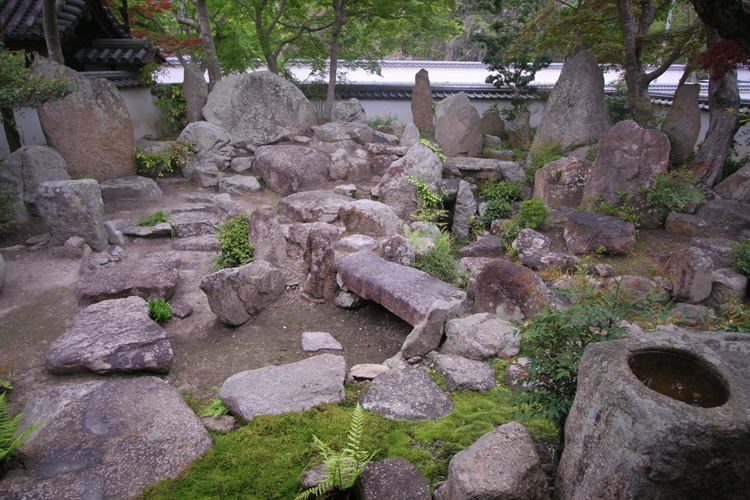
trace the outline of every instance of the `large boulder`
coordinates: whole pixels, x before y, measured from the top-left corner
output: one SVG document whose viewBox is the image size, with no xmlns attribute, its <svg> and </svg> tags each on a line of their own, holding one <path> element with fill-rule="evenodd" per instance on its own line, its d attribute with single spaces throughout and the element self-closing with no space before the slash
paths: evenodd
<svg viewBox="0 0 750 500">
<path fill-rule="evenodd" d="M 330 164 L 330 158 L 320 151 L 312 148 L 290 145 L 282 146 L 264 146 L 257 149 L 255 157 L 255 166 L 262 174 L 264 183 L 274 191 L 284 196 L 302 191 L 314 190 L 326 181 Z"/>
<path fill-rule="evenodd" d="M 434 112 L 431 87 L 428 72 L 424 69 L 420 69 L 415 76 L 415 84 L 412 90 L 411 108 L 413 117 L 413 122 L 419 130 L 421 134 L 428 134 L 434 129 Z"/>
<path fill-rule="evenodd" d="M 604 85 L 604 78 L 593 53 L 584 50 L 579 52 L 565 62 L 559 77 L 545 105 L 543 117 L 534 137 L 530 152 L 530 157 L 542 148 L 557 147 L 566 150 L 599 141 L 610 127 L 609 115 L 605 100 Z"/>
<path fill-rule="evenodd" d="M 113 179 L 106 181 L 100 183 L 101 196 L 103 200 L 156 200 L 163 197 L 163 193 L 154 179 L 140 176 L 132 176 L 117 179 Z"/>
<path fill-rule="evenodd" d="M 455 355 L 474 360 L 483 360 L 495 357 L 509 358 L 517 355 L 520 351 L 520 340 L 518 336 L 518 329 L 510 321 L 489 313 L 480 313 L 463 318 L 458 318 L 447 321 L 445 328 L 446 339 L 440 350 L 440 354 Z"/>
<path fill-rule="evenodd" d="M 484 312 L 518 319 L 535 314 L 550 306 L 546 286 L 538 275 L 526 267 L 501 259 L 495 259 L 486 265 L 470 285 L 469 294 L 474 296 L 474 308 L 476 312 Z"/>
<path fill-rule="evenodd" d="M 286 282 L 283 272 L 266 261 L 256 261 L 240 267 L 223 269 L 204 277 L 199 285 L 206 295 L 212 312 L 217 315 L 218 319 L 223 323 L 235 326 L 243 324 L 279 297 L 285 288 Z"/>
<path fill-rule="evenodd" d="M 636 241 L 635 234 L 635 227 L 633 221 L 624 221 L 616 217 L 591 212 L 573 211 L 568 216 L 564 230 L 564 236 L 567 248 L 573 254 L 591 253 L 597 251 L 603 251 L 607 253 L 624 254 L 633 249 Z"/>
<path fill-rule="evenodd" d="M 202 187 L 213 187 L 217 185 L 220 177 L 220 172 L 227 169 L 230 165 L 232 150 L 230 142 L 230 137 L 226 130 L 212 123 L 204 121 L 190 123 L 183 130 L 177 140 L 184 144 L 191 144 L 195 154 L 189 158 L 188 163 L 182 166 L 182 175 L 191 180 Z"/>
<path fill-rule="evenodd" d="M 548 208 L 560 207 L 573 208 L 579 207 L 583 201 L 584 189 L 590 175 L 592 163 L 586 160 L 565 156 L 544 166 L 536 171 L 535 177 L 533 197 L 543 200 Z"/>
<path fill-rule="evenodd" d="M 377 187 L 378 194 L 380 201 L 392 207 L 398 217 L 405 220 L 419 208 L 417 200 L 419 199 L 415 185 L 409 181 L 409 177 L 420 179 L 436 193 L 441 185 L 443 164 L 437 154 L 425 145 L 419 144 L 409 150 L 407 154 L 398 160 L 393 162 L 384 175 Z"/>
<path fill-rule="evenodd" d="M 71 177 L 92 176 L 98 181 L 136 175 L 134 128 L 123 98 L 113 83 L 105 79 L 84 77 L 81 73 L 42 57 L 36 57 L 31 67 L 32 74 L 53 78 L 63 75 L 73 87 L 74 91 L 61 100 L 46 103 L 36 109 L 47 145 L 56 150 L 65 160 Z"/>
<path fill-rule="evenodd" d="M 230 411 L 243 422 L 247 422 L 260 415 L 276 415 L 289 412 L 300 412 L 325 403 L 341 403 L 345 396 L 344 383 L 346 375 L 346 364 L 343 357 L 330 354 L 322 354 L 293 363 L 279 366 L 269 366 L 259 369 L 241 372 L 231 376 L 221 385 L 220 398 Z"/>
<path fill-rule="evenodd" d="M 670 158 L 673 165 L 681 165 L 691 156 L 701 128 L 701 112 L 699 104 L 700 83 L 690 84 L 686 83 L 678 87 L 668 113 L 660 130 L 668 136 L 671 146 Z"/>
<path fill-rule="evenodd" d="M 372 382 L 359 398 L 360 403 L 364 409 L 378 413 L 388 419 L 419 420 L 434 420 L 448 415 L 453 409 L 453 405 L 449 397 L 432 379 L 428 374 L 418 368 L 405 368 L 387 371 L 375 377 Z"/>
<path fill-rule="evenodd" d="M 139 377 L 130 379 L 108 380 L 50 386 L 32 393 L 24 409 L 21 428 L 28 428 L 32 423 L 43 422 L 22 448 L 25 459 L 25 471 L 0 480 L 0 497 L 9 499 L 36 498 L 42 499 L 101 498 L 124 500 L 137 497 L 146 486 L 159 481 L 175 477 L 212 446 L 212 440 L 196 415 L 186 404 L 177 390 L 156 377 Z"/>
<path fill-rule="evenodd" d="M 626 196 L 625 203 L 635 208 L 641 214 L 641 226 L 645 228 L 656 227 L 660 223 L 661 215 L 649 209 L 646 199 L 646 192 L 655 185 L 654 174 L 666 172 L 669 163 L 670 141 L 664 133 L 654 130 L 643 129 L 635 121 L 627 120 L 618 123 L 612 127 L 602 141 L 599 153 L 593 165 L 583 193 L 583 201 L 600 199 L 617 207 L 622 201 L 622 197 Z"/>
<path fill-rule="evenodd" d="M 266 70 L 252 73 L 228 75 L 218 82 L 210 94 L 203 113 L 207 120 L 229 131 L 233 144 L 240 147 L 271 144 L 284 138 L 302 134 L 316 123 L 314 106 L 297 87 L 283 78 Z"/>
<path fill-rule="evenodd" d="M 171 345 L 163 328 L 150 319 L 148 304 L 143 298 L 132 296 L 126 298 L 102 301 L 87 307 L 77 315 L 64 334 L 52 343 L 46 355 L 46 367 L 49 372 L 55 374 L 66 374 L 89 371 L 101 374 L 144 371 L 167 373 L 172 366 L 173 352 Z"/>
<path fill-rule="evenodd" d="M 32 145 L 22 147 L 4 158 L 0 170 L 0 193 L 11 196 L 16 214 L 15 218 L 16 222 L 21 223 L 28 221 L 30 215 L 40 215 L 36 204 L 36 195 L 38 187 L 42 182 L 64 180 L 71 180 L 67 170 L 67 165 L 63 157 L 53 149 L 45 146 Z"/>
<path fill-rule="evenodd" d="M 484 499 L 507 500 L 521 499 L 528 500 L 547 500 L 549 496 L 546 477 L 533 441 L 523 424 L 516 422 L 510 422 L 484 435 L 468 448 L 457 453 L 450 461 L 447 480 L 435 493 L 435 500 L 457 500 Z"/>
<path fill-rule="evenodd" d="M 339 209 L 339 216 L 343 222 L 348 232 L 362 234 L 376 237 L 385 236 L 390 236 L 396 234 L 401 227 L 402 223 L 389 205 L 372 200 L 363 199 L 361 200 L 351 201 L 342 205 Z"/>
<path fill-rule="evenodd" d="M 498 110 L 492 110 L 494 111 L 485 112 L 482 116 L 480 122 L 480 129 L 483 134 L 498 137 L 503 137 L 505 134 L 505 123 Z"/>
<path fill-rule="evenodd" d="M 481 119 L 478 112 L 472 105 L 466 93 L 459 92 L 437 103 L 435 107 L 435 138 L 440 145 L 445 155 L 450 157 L 465 156 L 474 157 L 479 155 L 482 145 L 482 135 L 480 125 Z"/>
<path fill-rule="evenodd" d="M 750 459 L 750 379 L 746 376 L 750 368 L 750 347 L 743 336 L 731 333 L 674 331 L 667 329 L 623 340 L 595 343 L 588 346 L 579 364 L 577 393 L 565 426 L 565 448 L 561 459 L 555 486 L 557 498 L 565 499 L 620 498 L 744 498 L 750 486 L 746 465 Z M 698 379 L 710 380 L 712 374 L 718 384 L 695 385 Z M 634 358 L 638 354 L 647 356 L 642 360 Z"/>
<path fill-rule="evenodd" d="M 746 204 L 750 204 L 750 163 L 749 163 L 725 179 L 714 187 L 714 191 L 723 198 L 732 201 Z"/>
<path fill-rule="evenodd" d="M 666 265 L 666 272 L 672 283 L 673 294 L 676 300 L 682 302 L 695 303 L 700 302 L 709 297 L 712 289 L 712 275 L 713 261 L 707 253 L 697 247 L 688 247 L 672 253 Z"/>
<path fill-rule="evenodd" d="M 723 232 L 731 235 L 735 235 L 750 229 L 750 203 L 745 203 L 729 200 L 723 200 L 715 199 L 698 209 L 696 215 L 705 221 L 708 227 L 714 230 Z"/>
<path fill-rule="evenodd" d="M 353 98 L 343 101 L 338 100 L 334 102 L 331 118 L 335 122 L 343 122 L 350 123 L 350 122 L 367 124 L 367 116 L 365 111 L 360 102 L 356 98 Z"/>
<path fill-rule="evenodd" d="M 36 204 L 42 217 L 50 230 L 53 245 L 61 245 L 72 236 L 78 236 L 84 239 L 89 246 L 96 251 L 103 251 L 108 245 L 107 233 L 104 227 L 104 207 L 99 184 L 93 179 L 50 181 L 41 183 L 37 189 Z"/>
<path fill-rule="evenodd" d="M 87 305 L 105 300 L 135 296 L 145 299 L 154 298 L 169 299 L 175 291 L 179 275 L 178 268 L 182 260 L 170 253 L 156 253 L 135 261 L 128 262 L 86 273 L 82 276 L 76 287 L 76 298 L 79 306 Z"/>
</svg>

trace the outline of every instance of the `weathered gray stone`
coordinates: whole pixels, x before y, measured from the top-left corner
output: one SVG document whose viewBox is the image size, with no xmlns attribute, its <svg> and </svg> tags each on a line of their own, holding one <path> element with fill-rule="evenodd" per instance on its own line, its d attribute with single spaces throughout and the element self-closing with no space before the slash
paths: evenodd
<svg viewBox="0 0 750 500">
<path fill-rule="evenodd" d="M 532 132 L 530 124 L 530 112 L 523 112 L 514 118 L 507 129 L 508 143 L 512 148 L 529 148 L 532 141 Z"/>
<path fill-rule="evenodd" d="M 111 221 L 106 221 L 104 224 L 105 230 L 107 234 L 108 242 L 112 245 L 117 245 L 121 246 L 125 245 L 126 241 L 125 237 L 121 231 L 119 231 Z"/>
<path fill-rule="evenodd" d="M 451 232 L 454 237 L 461 238 L 469 238 L 471 231 L 471 226 L 477 212 L 477 203 L 472 189 L 472 185 L 462 179 L 459 183 L 452 220 L 452 228 Z"/>
<path fill-rule="evenodd" d="M 379 247 L 377 240 L 369 236 L 361 234 L 354 234 L 342 238 L 336 241 L 334 248 L 337 253 L 337 259 L 339 261 L 338 254 L 344 254 L 341 258 L 346 255 L 361 251 L 376 251 Z"/>
<path fill-rule="evenodd" d="M 213 234 L 218 230 L 220 223 L 219 217 L 213 213 L 202 211 L 190 211 L 186 212 L 172 212 L 169 216 L 170 231 L 174 231 L 174 235 L 178 238 L 183 238 Z"/>
<path fill-rule="evenodd" d="M 484 257 L 497 258 L 502 257 L 505 253 L 505 249 L 499 237 L 484 235 L 479 237 L 470 244 L 464 247 L 459 251 L 459 255 L 463 258 L 470 257 Z"/>
<path fill-rule="evenodd" d="M 219 179 L 218 188 L 219 193 L 227 193 L 231 195 L 243 195 L 261 190 L 260 184 L 256 178 L 252 176 L 238 175 Z"/>
<path fill-rule="evenodd" d="M 239 215 L 241 211 L 241 207 L 239 203 L 232 200 L 230 195 L 227 193 L 216 194 L 214 198 L 214 203 L 211 211 L 222 221 L 226 221 Z"/>
<path fill-rule="evenodd" d="M 414 184 L 408 180 L 407 176 L 420 179 L 436 193 L 442 181 L 442 163 L 436 153 L 426 146 L 419 144 L 409 150 L 405 156 L 391 164 L 377 187 L 380 201 L 390 206 L 399 218 L 406 219 L 419 208 L 417 201 L 419 198 Z"/>
<path fill-rule="evenodd" d="M 476 312 L 485 312 L 518 319 L 535 314 L 548 307 L 549 301 L 546 288 L 540 277 L 526 267 L 500 259 L 495 259 L 485 266 L 474 282 L 470 284 L 469 294 L 475 297 L 474 308 Z"/>
<path fill-rule="evenodd" d="M 444 324 L 449 317 L 456 314 L 452 312 L 456 307 L 455 301 L 446 301 L 440 300 L 433 303 L 426 317 L 419 323 L 412 330 L 404 341 L 401 348 L 401 354 L 404 359 L 408 360 L 412 358 L 424 356 L 438 348 L 443 337 L 444 333 Z"/>
<path fill-rule="evenodd" d="M 173 315 L 178 318 L 184 319 L 192 314 L 194 310 L 191 304 L 180 300 L 171 301 Z"/>
<path fill-rule="evenodd" d="M 302 337 L 302 342 L 303 350 L 307 352 L 312 352 L 326 349 L 329 350 L 342 350 L 343 348 L 341 344 L 328 332 L 303 332 Z"/>
<path fill-rule="evenodd" d="M 468 448 L 458 453 L 451 459 L 446 484 L 435 492 L 435 500 L 455 500 L 484 499 L 507 500 L 519 499 L 530 500 L 547 500 L 549 496 L 546 478 L 532 438 L 524 426 L 517 422 L 510 422 L 484 435 Z"/>
<path fill-rule="evenodd" d="M 588 181 L 584 189 L 583 196 L 584 201 L 601 197 L 601 200 L 616 206 L 620 203 L 624 192 L 627 196 L 626 203 L 636 209 L 641 216 L 641 228 L 653 228 L 658 226 L 662 218 L 661 212 L 649 207 L 646 201 L 647 191 L 655 185 L 654 174 L 666 172 L 669 162 L 670 143 L 666 135 L 659 131 L 644 129 L 631 120 L 616 123 L 602 140 L 599 153 L 591 169 Z"/>
<path fill-rule="evenodd" d="M 177 390 L 155 377 L 137 378 L 54 385 L 32 393 L 25 407 L 21 428 L 28 428 L 32 423 L 45 422 L 31 436 L 22 449 L 25 456 L 25 471 L 0 481 L 0 497 L 11 499 L 30 498 L 49 499 L 86 498 L 129 499 L 137 497 L 146 486 L 165 479 L 175 477 L 212 446 L 212 439 Z"/>
<path fill-rule="evenodd" d="M 314 107 L 297 87 L 283 78 L 267 71 L 230 75 L 223 78 L 213 89 L 203 110 L 206 120 L 219 126 L 230 132 L 232 142 L 238 146 L 271 144 L 285 138 L 300 135 L 316 124 Z"/>
<path fill-rule="evenodd" d="M 565 499 L 616 498 L 743 498 L 750 485 L 745 465 L 750 458 L 750 413 L 750 380 L 747 375 L 750 346 L 740 334 L 714 332 L 694 333 L 673 329 L 621 340 L 596 343 L 588 346 L 579 364 L 577 393 L 565 426 L 566 441 L 555 486 L 557 497 Z M 716 373 L 730 393 L 726 403 L 708 408 L 692 405 L 660 393 L 641 382 L 630 369 L 629 360 L 635 351 L 655 351 L 677 352 Z M 679 381 L 666 379 L 663 383 L 675 388 Z M 682 391 L 685 397 L 692 394 L 688 389 Z"/>
<path fill-rule="evenodd" d="M 67 374 L 90 371 L 100 374 L 145 371 L 167 373 L 172 366 L 173 352 L 165 330 L 149 318 L 149 308 L 147 302 L 139 297 L 129 297 L 121 299 L 107 300 L 87 307 L 77 315 L 64 334 L 52 343 L 46 355 L 46 367 L 49 372 L 55 374 Z"/>
<path fill-rule="evenodd" d="M 29 220 L 29 213 L 33 215 L 40 215 L 36 205 L 36 195 L 38 187 L 42 182 L 64 180 L 70 180 L 67 170 L 67 165 L 63 157 L 53 149 L 45 146 L 24 146 L 3 158 L 0 173 L 0 193 L 10 195 L 16 206 L 7 208 L 14 208 L 16 212 L 15 219 L 19 224 Z"/>
<path fill-rule="evenodd" d="M 415 74 L 415 84 L 412 90 L 412 94 L 411 107 L 414 123 L 421 133 L 424 134 L 431 132 L 434 126 L 434 115 L 432 95 L 428 71 L 421 69 Z"/>
<path fill-rule="evenodd" d="M 331 162 L 329 168 L 328 177 L 333 180 L 341 180 L 346 179 L 349 173 L 349 169 L 350 165 L 348 152 L 344 149 L 336 149 L 331 155 Z"/>
<path fill-rule="evenodd" d="M 709 255 L 696 247 L 689 247 L 673 252 L 666 264 L 666 272 L 672 283 L 673 294 L 676 300 L 681 302 L 696 303 L 709 297 L 712 287 L 712 275 L 713 261 Z"/>
<path fill-rule="evenodd" d="M 325 124 L 313 127 L 314 134 L 317 139 L 323 142 L 332 143 L 340 143 L 346 141 L 353 141 L 361 145 L 368 143 L 373 142 L 373 130 L 368 127 L 366 123 L 356 122 L 350 123 L 334 122 L 330 122 Z"/>
<path fill-rule="evenodd" d="M 322 354 L 293 363 L 279 366 L 269 366 L 262 368 L 238 373 L 228 378 L 221 386 L 220 395 L 221 400 L 240 421 L 247 422 L 260 415 L 275 415 L 290 412 L 304 411 L 321 404 L 334 402 L 339 403 L 343 401 L 345 396 L 344 383 L 346 372 L 346 365 L 343 357 L 330 354 Z"/>
<path fill-rule="evenodd" d="M 105 268 L 83 275 L 76 286 L 77 305 L 81 306 L 105 300 L 136 296 L 146 299 L 153 298 L 169 299 L 175 291 L 178 281 L 178 270 L 181 260 L 171 253 L 156 253 L 135 261 L 128 262 Z"/>
<path fill-rule="evenodd" d="M 134 130 L 132 121 L 124 101 L 114 84 L 106 79 L 85 77 L 80 73 L 42 57 L 36 57 L 31 67 L 32 74 L 50 77 L 65 76 L 76 90 L 59 101 L 47 102 L 37 109 L 41 126 L 47 145 L 54 149 L 66 160 L 68 174 L 73 178 L 91 176 L 100 181 L 136 175 Z"/>
<path fill-rule="evenodd" d="M 262 174 L 264 182 L 271 190 L 283 195 L 287 195 L 301 191 L 308 191 L 313 190 L 325 182 L 327 178 L 330 162 L 329 157 L 316 149 L 300 146 L 286 145 L 284 146 L 264 146 L 257 149 L 255 159 L 255 166 Z"/>
<path fill-rule="evenodd" d="M 270 262 L 274 266 L 280 267 L 287 261 L 287 244 L 280 227 L 277 214 L 270 205 L 261 205 L 252 212 L 248 223 L 249 241 L 254 248 L 253 256 L 255 260 L 262 260 Z"/>
<path fill-rule="evenodd" d="M 229 165 L 232 152 L 229 135 L 225 129 L 212 123 L 201 121 L 189 123 L 181 133 L 177 140 L 182 143 L 192 144 L 195 154 L 189 158 L 188 163 L 182 166 L 182 173 L 185 178 L 209 183 L 201 187 L 217 186 L 219 172 L 226 169 Z"/>
<path fill-rule="evenodd" d="M 380 246 L 380 255 L 385 260 L 409 267 L 415 261 L 416 253 L 414 248 L 409 239 L 402 235 L 396 234 L 383 241 Z"/>
<path fill-rule="evenodd" d="M 254 165 L 254 157 L 250 156 L 239 156 L 231 159 L 230 163 L 230 167 L 233 171 L 237 173 L 241 173 L 251 171 Z"/>
<path fill-rule="evenodd" d="M 548 208 L 559 207 L 577 208 L 583 201 L 583 192 L 590 175 L 592 163 L 586 160 L 565 156 L 540 168 L 535 174 L 534 190 L 533 197 L 542 199 Z"/>
<path fill-rule="evenodd" d="M 204 70 L 198 62 L 193 60 L 187 60 L 182 63 L 184 70 L 184 76 L 182 89 L 186 104 L 186 111 L 188 123 L 200 121 L 204 120 L 202 109 L 206 104 L 209 92 L 207 83 L 204 77 Z"/>
<path fill-rule="evenodd" d="M 399 143 L 400 145 L 405 147 L 410 148 L 417 144 L 420 140 L 420 133 L 418 127 L 412 123 L 408 123 L 403 133 L 400 138 Z"/>
<path fill-rule="evenodd" d="M 654 281 L 640 276 L 619 276 L 606 280 L 606 283 L 612 287 L 617 287 L 617 297 L 622 300 L 637 302 L 648 300 L 652 300 L 665 305 L 670 302 L 671 298 L 670 293 L 665 288 Z"/>
<path fill-rule="evenodd" d="M 155 181 L 152 179 L 140 176 L 131 176 L 122 178 L 108 180 L 100 183 L 101 196 L 105 200 L 155 200 L 163 197 L 163 193 Z"/>
<path fill-rule="evenodd" d="M 160 223 L 153 226 L 136 226 L 130 225 L 123 228 L 121 232 L 126 236 L 131 236 L 147 238 L 166 237 L 171 237 L 173 230 L 171 224 L 167 222 L 163 223 Z"/>
<path fill-rule="evenodd" d="M 400 220 L 389 205 L 371 200 L 363 199 L 348 202 L 339 207 L 339 217 L 343 222 L 348 232 L 353 233 L 358 233 L 375 237 L 395 235 L 399 230 L 402 224 Z"/>
<path fill-rule="evenodd" d="M 495 110 L 494 111 L 486 112 L 482 115 L 480 122 L 480 130 L 483 135 L 488 136 L 503 137 L 505 134 L 505 123 L 500 115 L 499 111 Z"/>
<path fill-rule="evenodd" d="M 283 272 L 266 261 L 255 261 L 240 267 L 224 269 L 208 275 L 201 280 L 200 289 L 204 291 L 208 299 L 209 307 L 221 322 L 235 326 L 243 324 L 279 297 L 284 290 L 286 281 Z"/>
<path fill-rule="evenodd" d="M 382 364 L 359 364 L 351 367 L 348 377 L 351 381 L 362 380 L 370 380 L 390 369 Z"/>
<path fill-rule="evenodd" d="M 723 232 L 730 235 L 738 234 L 743 231 L 750 230 L 750 203 L 744 203 L 728 200 L 712 200 L 697 210 L 696 215 L 704 220 L 708 226 L 714 230 Z"/>
<path fill-rule="evenodd" d="M 723 198 L 728 200 L 746 204 L 750 204 L 750 163 L 741 168 L 737 171 L 718 184 L 713 188 L 715 192 Z"/>
<path fill-rule="evenodd" d="M 523 264 L 529 267 L 538 268 L 542 257 L 548 253 L 551 247 L 552 242 L 549 237 L 532 229 L 527 228 L 520 231 L 518 235 L 511 245 L 513 249 L 517 252 L 518 256 Z"/>
<path fill-rule="evenodd" d="M 635 246 L 635 227 L 632 221 L 625 221 L 616 217 L 590 212 L 574 211 L 569 214 L 564 231 L 564 236 L 567 248 L 572 254 L 590 253 L 603 250 L 608 253 L 625 254 Z"/>
<path fill-rule="evenodd" d="M 339 291 L 336 295 L 334 300 L 334 304 L 339 307 L 346 309 L 357 309 L 365 305 L 366 301 L 357 295 L 351 292 L 343 291 Z"/>
<path fill-rule="evenodd" d="M 660 130 L 668 136 L 671 146 L 670 158 L 673 165 L 681 165 L 691 156 L 701 128 L 701 112 L 699 104 L 700 83 L 690 84 L 686 83 L 678 86 L 668 113 Z"/>
<path fill-rule="evenodd" d="M 530 156 L 542 148 L 556 146 L 566 150 L 602 139 L 610 127 L 610 121 L 604 93 L 604 77 L 593 53 L 583 50 L 566 60 L 557 82 L 546 103 L 542 120 L 536 132 L 530 151 Z"/>
<path fill-rule="evenodd" d="M 367 124 L 367 116 L 365 111 L 360 102 L 355 97 L 347 100 L 338 100 L 334 102 L 331 118 L 333 122 L 354 122 Z"/>
<path fill-rule="evenodd" d="M 579 260 L 576 256 L 568 253 L 556 252 L 549 252 L 542 256 L 536 267 L 540 270 L 565 270 L 574 269 Z"/>
<path fill-rule="evenodd" d="M 743 302 L 747 298 L 748 284 L 748 278 L 731 268 L 717 269 L 712 272 L 712 288 L 710 297 L 714 303 L 723 303 L 731 297 Z"/>
<path fill-rule="evenodd" d="M 308 235 L 305 247 L 304 255 L 305 277 L 302 288 L 305 294 L 313 299 L 334 300 L 337 287 L 336 278 L 336 263 L 334 245 L 339 236 L 338 230 L 334 226 L 321 224 L 312 228 Z"/>
<path fill-rule="evenodd" d="M 707 228 L 706 223 L 700 217 L 693 215 L 674 212 L 671 212 L 668 216 L 665 222 L 665 230 L 669 233 L 678 235 L 691 237 L 699 235 Z"/>
<path fill-rule="evenodd" d="M 367 464 L 359 477 L 359 492 L 362 500 L 431 500 L 430 484 L 417 468 L 405 459 L 400 457 L 386 459 Z"/>
<path fill-rule="evenodd" d="M 364 409 L 378 413 L 388 419 L 422 420 L 426 419 L 433 420 L 446 416 L 453 410 L 453 406 L 448 395 L 439 388 L 428 374 L 421 370 L 414 368 L 390 370 L 379 375 L 375 378 L 359 399 L 360 403 Z"/>
<path fill-rule="evenodd" d="M 441 354 L 459 356 L 474 360 L 483 360 L 495 357 L 507 358 L 517 355 L 520 351 L 520 341 L 518 337 L 518 328 L 514 326 L 507 320 L 488 313 L 481 313 L 462 318 L 452 319 L 447 322 L 445 327 L 446 339 L 440 350 Z"/>
<path fill-rule="evenodd" d="M 465 156 L 474 157 L 479 155 L 482 145 L 482 134 L 480 128 L 480 115 L 472 105 L 466 93 L 460 92 L 444 99 L 435 105 L 435 137 L 445 155 L 449 157 Z"/>
<path fill-rule="evenodd" d="M 447 389 L 450 392 L 462 390 L 470 390 L 484 392 L 493 389 L 496 385 L 495 370 L 489 365 L 480 361 L 471 360 L 460 356 L 452 355 L 437 355 L 435 360 L 438 373 L 445 377 Z"/>
<path fill-rule="evenodd" d="M 53 245 L 62 245 L 70 236 L 80 236 L 96 251 L 103 251 L 109 243 L 104 225 L 104 207 L 98 183 L 92 179 L 82 179 L 84 180 L 54 181 L 44 182 L 39 185 L 37 192 L 37 206 L 43 219 L 50 229 Z"/>
<path fill-rule="evenodd" d="M 478 158 L 450 157 L 446 159 L 443 168 L 444 174 L 456 177 L 466 177 L 478 180 L 490 179 L 507 180 L 514 182 L 523 182 L 527 179 L 522 166 L 518 162 L 510 161 L 503 161 L 495 159 Z"/>
<path fill-rule="evenodd" d="M 328 223 L 333 222 L 339 218 L 339 208 L 343 205 L 352 201 L 349 197 L 327 191 L 307 191 L 287 196 L 279 201 L 278 210 L 280 216 L 295 222 L 324 222 Z"/>
</svg>

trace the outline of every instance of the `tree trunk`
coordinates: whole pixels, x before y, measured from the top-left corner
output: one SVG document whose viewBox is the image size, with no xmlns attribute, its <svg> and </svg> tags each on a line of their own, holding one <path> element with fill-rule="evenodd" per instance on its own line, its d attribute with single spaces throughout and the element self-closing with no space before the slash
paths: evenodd
<svg viewBox="0 0 750 500">
<path fill-rule="evenodd" d="M 199 35 L 204 54 L 202 59 L 206 65 L 209 76 L 209 87 L 212 91 L 215 85 L 221 80 L 222 76 L 221 68 L 213 39 L 209 15 L 206 0 L 193 0 L 195 4 L 199 27 Z"/>
<path fill-rule="evenodd" d="M 733 139 L 740 127 L 738 110 L 740 106 L 740 98 L 736 70 L 729 70 L 718 80 L 711 79 L 709 83 L 709 126 L 704 140 L 697 154 L 691 163 L 690 168 L 699 179 L 708 187 L 713 187 L 721 176 L 724 164 L 731 150 Z"/>
<path fill-rule="evenodd" d="M 43 0 L 43 29 L 49 58 L 59 64 L 64 65 L 64 59 L 59 32 L 57 25 L 57 16 L 58 12 L 56 0 Z"/>
<path fill-rule="evenodd" d="M 335 20 L 332 30 L 330 45 L 329 80 L 328 82 L 326 99 L 323 111 L 323 118 L 327 119 L 331 118 L 335 97 L 335 88 L 337 76 L 339 41 L 341 30 L 346 21 L 346 15 L 344 12 L 344 6 L 345 0 L 333 0 Z"/>
<path fill-rule="evenodd" d="M 21 148 L 21 140 L 15 121 L 15 117 L 11 109 L 1 109 L 4 130 L 9 147 L 9 153 L 12 153 Z"/>
</svg>

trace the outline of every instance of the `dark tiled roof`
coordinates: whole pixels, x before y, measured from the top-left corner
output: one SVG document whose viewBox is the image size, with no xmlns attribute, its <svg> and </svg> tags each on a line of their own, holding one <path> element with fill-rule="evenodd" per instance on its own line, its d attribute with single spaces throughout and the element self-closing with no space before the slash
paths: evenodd
<svg viewBox="0 0 750 500">
<path fill-rule="evenodd" d="M 0 0 L 0 21 L 6 41 L 40 41 L 44 40 L 42 21 L 43 0 Z M 63 0 L 57 19 L 57 23 L 61 38 L 65 39 L 69 36 L 84 17 L 94 9 L 108 20 L 110 30 L 122 37 L 126 36 L 121 26 L 117 21 L 111 11 L 102 5 L 100 0 Z"/>
<path fill-rule="evenodd" d="M 72 55 L 72 59 L 81 64 L 102 64 L 106 65 L 125 64 L 140 66 L 145 64 L 153 58 L 162 61 L 163 59 L 158 50 L 149 44 L 148 41 L 128 39 L 99 39 L 92 42 L 93 47 L 87 48 L 80 48 Z"/>
<path fill-rule="evenodd" d="M 94 77 L 107 79 L 113 83 L 118 87 L 126 87 L 141 86 L 142 84 L 140 80 L 140 74 L 136 72 L 126 71 L 86 71 L 79 74 L 89 77 Z"/>
<path fill-rule="evenodd" d="M 340 86 L 337 91 L 341 98 L 374 99 L 411 99 L 413 85 L 367 84 L 349 84 Z M 454 86 L 431 86 L 432 98 L 442 99 L 464 91 L 470 99 L 510 99 L 514 92 L 510 89 L 499 89 L 491 85 L 458 85 Z M 520 97 L 528 99 L 539 97 L 532 92 L 523 92 Z"/>
</svg>

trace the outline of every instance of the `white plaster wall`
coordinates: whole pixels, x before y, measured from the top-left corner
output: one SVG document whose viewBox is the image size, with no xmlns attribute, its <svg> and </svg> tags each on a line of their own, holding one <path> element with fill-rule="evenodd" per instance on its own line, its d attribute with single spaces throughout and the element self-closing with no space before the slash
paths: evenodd
<svg viewBox="0 0 750 500">
<path fill-rule="evenodd" d="M 135 139 L 140 139 L 146 136 L 156 137 L 157 134 L 156 125 L 158 117 L 158 109 L 154 106 L 151 94 L 150 89 L 143 87 L 126 87 L 124 88 L 119 88 L 120 93 L 124 100 L 133 123 Z"/>
</svg>

